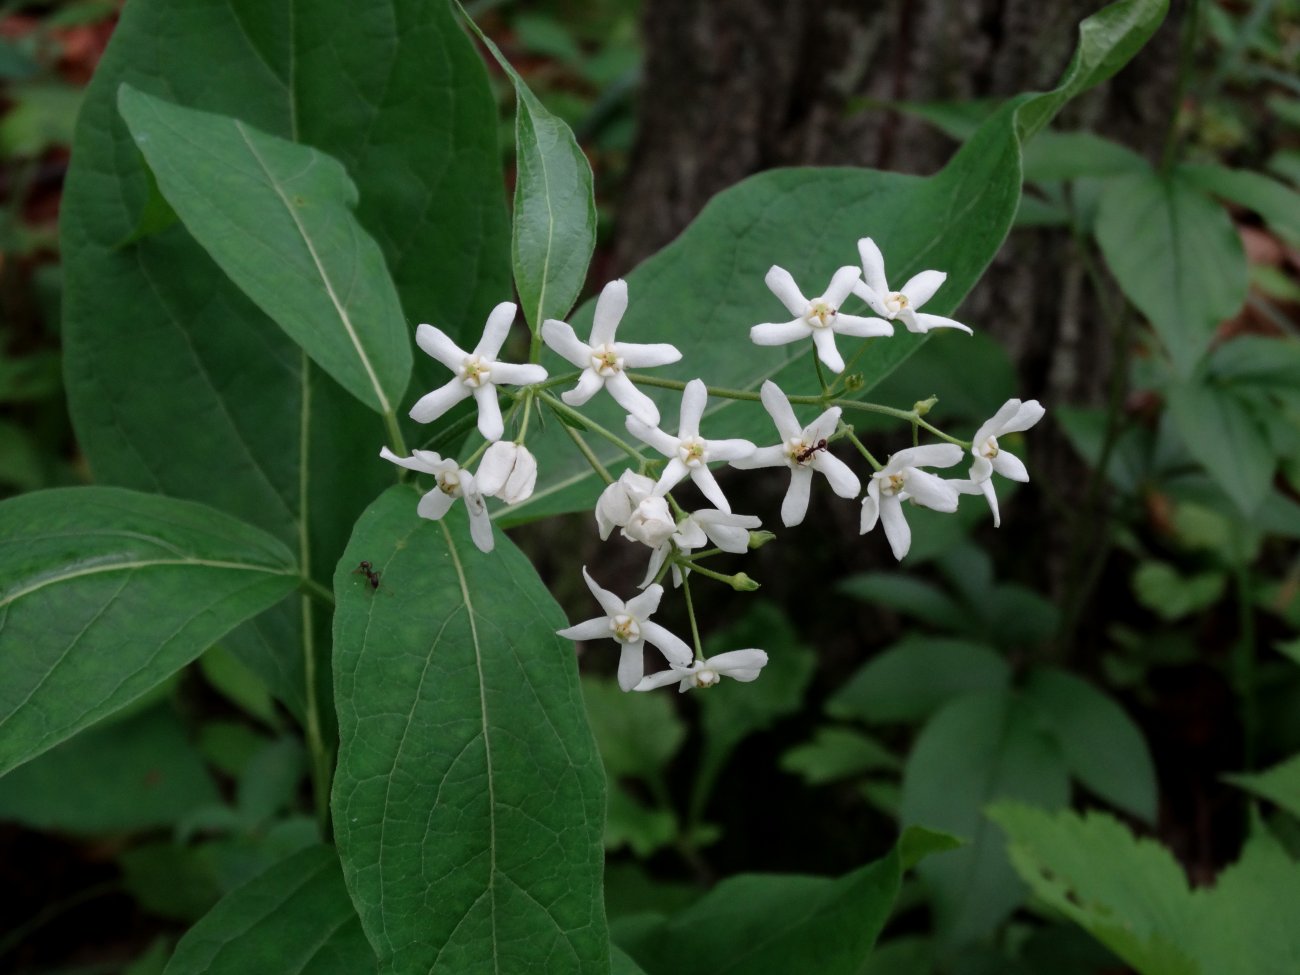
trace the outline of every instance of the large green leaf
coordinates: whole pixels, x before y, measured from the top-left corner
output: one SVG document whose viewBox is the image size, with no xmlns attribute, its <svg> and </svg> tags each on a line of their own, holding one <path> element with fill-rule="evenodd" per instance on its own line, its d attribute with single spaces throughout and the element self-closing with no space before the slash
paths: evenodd
<svg viewBox="0 0 1300 975">
<path fill-rule="evenodd" d="M 1231 388 L 1194 381 L 1172 385 L 1167 391 L 1169 413 L 1188 450 L 1245 515 L 1251 515 L 1257 510 L 1269 491 L 1277 461 L 1266 432 L 1246 404 Z"/>
<path fill-rule="evenodd" d="M 163 195 L 192 235 L 236 285 L 338 383 L 379 414 L 394 414 L 409 381 L 412 364 L 410 341 L 397 294 L 377 245 L 356 220 L 357 189 L 339 162 L 313 148 L 267 134 L 235 118 L 185 108 L 148 96 L 124 83 L 117 104 Z"/>
<path fill-rule="evenodd" d="M 571 644 L 554 636 L 566 621 L 526 558 L 498 533 L 495 551 L 481 554 L 470 541 L 463 510 L 452 510 L 441 523 L 416 517 L 417 493 L 399 486 L 383 494 L 360 518 L 336 575 L 335 674 L 341 746 L 333 802 L 337 838 L 349 888 L 385 972 L 605 972 L 609 963 L 601 885 L 604 786 L 600 760 L 586 723 Z M 363 558 L 382 571 L 382 587 L 373 590 L 351 570 Z"/>
<path fill-rule="evenodd" d="M 292 0 L 129 0 L 89 88 L 80 118 L 62 209 L 67 387 L 78 441 L 99 481 L 203 501 L 267 529 L 291 547 L 317 580 L 329 579 L 356 516 L 393 475 L 375 455 L 384 435 L 382 422 L 327 376 L 236 286 L 179 223 L 127 245 L 151 196 L 149 171 L 116 109 L 121 83 L 195 109 L 235 116 L 264 132 L 313 146 L 341 161 L 360 191 L 356 217 L 381 248 L 409 321 L 428 320 L 467 340 L 477 337 L 487 312 L 509 289 L 508 232 L 495 130 L 496 110 L 483 66 L 442 0 L 318 0 L 308 12 Z M 327 623 L 297 595 L 229 636 L 225 643 L 299 715 L 305 711 L 304 644 L 321 660 L 322 694 L 329 695 Z M 420 355 L 416 382 L 428 389 L 442 379 L 437 364 Z"/>
<path fill-rule="evenodd" d="M 1300 246 L 1300 193 L 1282 183 L 1260 173 L 1207 164 L 1185 164 L 1177 168 L 1179 175 L 1206 192 L 1222 197 L 1256 212 L 1293 246 Z"/>
<path fill-rule="evenodd" d="M 227 895 L 180 940 L 165 975 L 250 975 L 254 972 L 281 975 L 359 975 L 376 970 L 375 960 L 345 888 L 334 849 L 316 845 L 296 853 Z"/>
<path fill-rule="evenodd" d="M 515 284 L 528 322 L 536 333 L 547 318 L 565 319 L 583 286 L 596 238 L 596 215 L 591 168 L 568 125 L 545 108 L 497 47 L 460 8 L 468 24 L 506 73 L 516 92 L 516 173 L 512 246 Z"/>
<path fill-rule="evenodd" d="M 857 975 L 895 904 L 903 872 L 924 856 L 954 848 L 953 838 L 913 827 L 885 857 L 836 879 L 797 875 L 746 874 L 726 879 L 697 902 L 669 919 L 640 925 L 619 943 L 649 975 L 787 975 L 798 971 L 826 975 Z"/>
<path fill-rule="evenodd" d="M 1264 799 L 1274 803 L 1294 816 L 1300 819 L 1300 754 L 1262 772 L 1231 775 L 1224 777 L 1230 782 Z"/>
<path fill-rule="evenodd" d="M 1058 88 L 1046 94 L 1019 96 L 993 114 L 940 172 L 926 179 L 864 169 L 787 169 L 761 173 L 716 196 L 680 237 L 627 276 L 630 304 L 619 328 L 620 341 L 672 343 L 683 352 L 682 362 L 655 371 L 656 375 L 686 381 L 699 376 L 712 385 L 753 390 L 771 378 L 792 394 L 816 390 L 808 343 L 761 349 L 749 343 L 749 327 L 787 314 L 762 281 L 771 264 L 786 267 L 809 297 L 820 294 L 837 267 L 858 262 L 856 240 L 870 235 L 883 250 L 891 283 L 928 268 L 947 271 L 947 280 L 924 310 L 950 315 L 992 260 L 1010 228 L 1021 199 L 1021 143 L 1046 124 L 1068 99 L 1112 74 L 1146 41 L 1164 16 L 1166 0 L 1120 0 L 1083 22 L 1075 59 Z M 574 453 L 560 424 L 552 424 L 535 452 L 546 459 L 533 498 L 503 515 L 513 521 L 592 506 L 599 490 L 585 461 Z M 899 329 L 892 339 L 838 340 L 846 361 L 863 352 L 850 371 L 862 374 L 866 391 L 916 349 L 924 337 Z M 702 423 L 705 437 L 744 436 L 767 444 L 773 436 L 770 419 L 754 403 L 716 401 Z M 614 431 L 622 430 L 624 413 L 603 394 L 582 409 Z M 658 390 L 655 396 L 670 424 L 679 395 Z M 573 318 L 580 335 L 590 321 L 594 303 L 586 303 Z M 623 456 L 603 442 L 592 442 L 604 462 L 615 463 Z M 967 337 L 949 331 L 935 341 L 962 343 Z M 567 369 L 552 357 L 554 369 Z"/>
<path fill-rule="evenodd" d="M 268 534 L 205 506 L 113 488 L 69 488 L 22 495 L 0 503 L 0 775 L 137 698 L 191 660 L 237 624 L 271 606 L 295 588 L 298 579 L 290 552 Z"/>
<path fill-rule="evenodd" d="M 1247 264 L 1240 240 L 1226 212 L 1178 173 L 1162 174 L 1150 169 L 1108 181 L 1100 199 L 1094 232 L 1106 263 L 1126 296 L 1151 323 L 1169 355 L 1179 377 L 1189 377 L 1206 350 L 1218 324 L 1238 311 L 1246 296 Z"/>
<path fill-rule="evenodd" d="M 931 893 L 937 942 L 946 953 L 987 934 L 1020 904 L 1025 892 L 1007 860 L 1001 837 L 983 815 L 985 805 L 1000 798 L 1020 799 L 1052 810 L 1067 805 L 1070 796 L 1066 763 L 1053 736 L 1040 727 L 1036 710 L 1011 692 L 998 691 L 958 697 L 935 715 L 920 734 L 905 765 L 900 810 L 904 824 L 922 824 L 946 831 L 969 841 L 969 845 L 947 856 L 921 865 L 920 872 Z"/>
</svg>

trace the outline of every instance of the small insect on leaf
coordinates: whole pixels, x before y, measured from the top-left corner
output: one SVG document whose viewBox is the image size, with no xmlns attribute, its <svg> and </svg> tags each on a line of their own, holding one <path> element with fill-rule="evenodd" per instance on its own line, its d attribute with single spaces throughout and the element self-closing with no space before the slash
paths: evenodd
<svg viewBox="0 0 1300 975">
<path fill-rule="evenodd" d="M 359 563 L 358 569 L 354 570 L 354 574 L 363 574 L 366 578 L 369 585 L 372 590 L 377 590 L 380 586 L 380 571 L 376 570 L 371 562 L 367 560 L 364 560 Z"/>
</svg>

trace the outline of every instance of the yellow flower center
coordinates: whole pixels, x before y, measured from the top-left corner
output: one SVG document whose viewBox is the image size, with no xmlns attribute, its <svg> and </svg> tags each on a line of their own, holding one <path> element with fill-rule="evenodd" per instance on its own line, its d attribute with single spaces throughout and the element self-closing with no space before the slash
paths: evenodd
<svg viewBox="0 0 1300 975">
<path fill-rule="evenodd" d="M 465 385 L 474 388 L 479 387 L 489 381 L 490 369 L 490 363 L 476 356 L 469 356 L 464 361 L 458 371 L 461 378 Z"/>
<path fill-rule="evenodd" d="M 627 614 L 620 614 L 611 618 L 609 624 L 613 638 L 617 642 L 624 644 L 638 642 L 641 638 L 639 626 L 635 618 Z"/>
<path fill-rule="evenodd" d="M 680 440 L 678 449 L 679 457 L 687 467 L 698 467 L 704 464 L 706 460 L 706 448 L 705 441 L 699 437 L 693 437 Z"/>
<path fill-rule="evenodd" d="M 896 315 L 910 305 L 907 296 L 900 292 L 892 292 L 885 299 L 885 305 L 891 316 Z"/>
<path fill-rule="evenodd" d="M 810 303 L 804 317 L 805 321 L 814 328 L 825 328 L 833 325 L 838 309 L 821 300 L 818 300 Z"/>
<path fill-rule="evenodd" d="M 462 488 L 457 471 L 450 471 L 437 475 L 436 479 L 438 487 L 441 490 L 447 495 L 454 498 L 460 497 L 462 493 Z"/>
<path fill-rule="evenodd" d="M 590 357 L 593 369 L 601 376 L 608 377 L 622 370 L 623 366 L 623 358 L 617 355 L 613 346 L 607 344 L 593 349 Z"/>
</svg>

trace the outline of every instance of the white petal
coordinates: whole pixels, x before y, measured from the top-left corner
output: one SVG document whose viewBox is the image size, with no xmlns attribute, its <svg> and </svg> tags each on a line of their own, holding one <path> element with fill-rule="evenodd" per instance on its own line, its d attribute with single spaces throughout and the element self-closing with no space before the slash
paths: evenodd
<svg viewBox="0 0 1300 975">
<path fill-rule="evenodd" d="M 710 461 L 739 461 L 752 455 L 757 449 L 753 443 L 747 440 L 734 438 L 714 440 L 706 440 L 706 448 L 707 456 Z"/>
<path fill-rule="evenodd" d="M 927 328 L 921 321 L 917 313 L 909 307 L 905 307 L 899 311 L 895 317 L 896 321 L 901 321 L 909 332 L 920 334 L 926 332 Z M 927 316 L 927 318 L 936 318 L 937 316 Z"/>
<path fill-rule="evenodd" d="M 665 628 L 655 622 L 645 622 L 641 626 L 645 641 L 656 647 L 670 663 L 685 666 L 690 664 L 694 660 L 694 655 L 690 648 L 680 639 Z"/>
<path fill-rule="evenodd" d="M 908 496 L 923 506 L 945 513 L 956 512 L 958 505 L 958 492 L 950 483 L 934 475 L 915 468 L 911 468 L 905 471 L 904 478 L 905 490 Z"/>
<path fill-rule="evenodd" d="M 491 367 L 490 377 L 493 384 L 520 385 L 531 385 L 543 382 L 547 379 L 547 370 L 542 366 L 535 364 L 517 364 L 494 361 Z"/>
<path fill-rule="evenodd" d="M 858 248 L 862 264 L 863 278 L 866 286 L 878 295 L 883 296 L 889 292 L 885 274 L 885 267 L 882 253 L 871 238 L 863 238 L 858 241 Z"/>
<path fill-rule="evenodd" d="M 538 466 L 532 454 L 521 447 L 519 456 L 511 473 L 504 486 L 496 491 L 496 496 L 508 504 L 518 504 L 531 497 L 535 488 L 538 472 Z"/>
<path fill-rule="evenodd" d="M 979 486 L 987 501 L 991 510 L 995 527 L 1000 527 L 1000 515 L 998 503 L 992 478 L 979 482 Z"/>
<path fill-rule="evenodd" d="M 806 515 L 810 497 L 812 478 L 812 470 L 802 467 L 792 469 L 789 485 L 781 506 L 781 516 L 783 524 L 787 527 L 793 527 L 801 524 Z"/>
<path fill-rule="evenodd" d="M 935 328 L 950 328 L 960 330 L 973 335 L 973 330 L 966 325 L 950 318 L 924 313 L 913 313 L 918 327 L 910 330 L 925 332 Z"/>
<path fill-rule="evenodd" d="M 854 286 L 854 293 L 869 305 L 871 310 L 886 319 L 894 317 L 884 302 L 883 293 L 878 293 L 867 285 L 860 284 Z"/>
<path fill-rule="evenodd" d="M 969 470 L 968 475 L 973 483 L 977 485 L 990 479 L 993 473 L 993 467 L 988 458 L 977 454 Z M 977 493 L 983 493 L 983 488 L 977 488 Z"/>
<path fill-rule="evenodd" d="M 892 323 L 881 318 L 871 318 L 840 314 L 836 316 L 832 329 L 835 333 L 853 337 L 869 338 L 874 337 L 890 337 L 895 333 Z"/>
<path fill-rule="evenodd" d="M 497 441 L 488 447 L 479 464 L 475 477 L 478 488 L 484 495 L 493 496 L 504 486 L 514 468 L 519 445 L 509 442 Z"/>
<path fill-rule="evenodd" d="M 571 406 L 580 406 L 589 401 L 605 384 L 605 378 L 601 376 L 592 368 L 587 368 L 580 374 L 576 387 L 561 394 L 562 401 Z"/>
<path fill-rule="evenodd" d="M 443 415 L 454 406 L 471 395 L 470 387 L 466 386 L 459 378 L 454 378 L 446 384 L 421 397 L 412 407 L 408 415 L 418 423 L 429 423 Z"/>
<path fill-rule="evenodd" d="M 626 311 L 628 304 L 628 292 L 626 282 L 620 278 L 606 284 L 598 298 L 593 318 L 593 326 L 591 336 L 592 347 L 608 344 L 613 342 L 617 327 Z"/>
<path fill-rule="evenodd" d="M 417 328 L 415 339 L 417 344 L 422 350 L 449 369 L 456 370 L 469 354 L 456 345 L 446 334 L 436 327 L 428 324 L 420 324 Z"/>
<path fill-rule="evenodd" d="M 674 683 L 682 683 L 684 678 L 688 678 L 695 668 L 682 668 L 670 667 L 645 677 L 632 689 L 638 692 L 642 692 L 664 687 Z"/>
<path fill-rule="evenodd" d="M 753 326 L 750 331 L 750 339 L 752 343 L 761 346 L 777 346 L 792 343 L 806 338 L 813 333 L 813 328 L 801 318 L 787 323 L 766 323 Z"/>
<path fill-rule="evenodd" d="M 608 617 L 612 617 L 625 612 L 625 603 L 611 592 L 600 587 L 593 579 L 584 565 L 582 569 L 584 578 L 590 590 Z"/>
<path fill-rule="evenodd" d="M 904 515 L 901 503 L 896 496 L 880 499 L 880 514 L 886 536 L 896 559 L 900 561 L 905 557 L 910 548 L 911 532 Z"/>
<path fill-rule="evenodd" d="M 572 364 L 581 368 L 588 366 L 592 347 L 581 341 L 568 323 L 553 319 L 547 319 L 543 324 L 541 332 L 543 342 L 554 351 Z"/>
<path fill-rule="evenodd" d="M 635 437 L 665 456 L 675 458 L 679 443 L 679 439 L 666 433 L 654 425 L 648 424 L 634 416 L 630 415 L 625 420 L 626 429 Z"/>
<path fill-rule="evenodd" d="M 861 279 L 861 273 L 856 266 L 843 266 L 836 270 L 822 298 L 824 302 L 837 309 L 849 295 Z"/>
<path fill-rule="evenodd" d="M 843 371 L 845 364 L 836 347 L 833 332 L 829 329 L 818 329 L 813 332 L 813 340 L 819 357 L 824 364 L 834 372 L 838 373 Z"/>
<path fill-rule="evenodd" d="M 1025 431 L 1034 426 L 1045 414 L 1045 410 L 1037 400 L 1031 400 L 1021 404 L 1015 415 L 1000 428 L 998 435 Z"/>
<path fill-rule="evenodd" d="M 696 520 L 696 516 L 692 515 L 680 522 L 672 537 L 678 548 L 684 551 L 690 551 L 704 546 L 709 539 L 700 523 Z M 717 514 L 721 514 L 725 517 L 731 517 L 713 509 L 702 509 Z"/>
<path fill-rule="evenodd" d="M 982 444 L 991 437 L 995 437 L 1003 433 L 1006 425 L 1019 415 L 1022 404 L 1019 399 L 1008 399 L 998 410 L 994 415 L 980 427 L 973 438 L 972 443 L 977 445 Z"/>
<path fill-rule="evenodd" d="M 755 680 L 768 661 L 768 655 L 761 649 L 743 649 L 723 653 L 706 659 L 701 669 L 706 668 L 739 681 L 748 682 Z"/>
<path fill-rule="evenodd" d="M 687 476 L 690 470 L 679 458 L 673 457 L 668 462 L 655 486 L 655 493 L 662 495 L 670 491 Z"/>
<path fill-rule="evenodd" d="M 761 527 L 761 521 L 757 516 L 737 515 L 710 509 L 705 509 L 695 513 L 693 519 L 712 542 L 724 551 L 736 554 L 741 554 L 748 550 L 750 532 Z"/>
<path fill-rule="evenodd" d="M 437 487 L 422 496 L 417 506 L 417 513 L 420 517 L 432 520 L 440 520 L 452 506 L 455 499 Z"/>
<path fill-rule="evenodd" d="M 678 439 L 699 436 L 699 424 L 708 399 L 707 388 L 703 381 L 697 378 L 687 383 L 682 396 L 679 418 Z"/>
<path fill-rule="evenodd" d="M 830 437 L 837 429 L 842 410 L 838 407 L 831 407 L 821 414 L 802 431 L 796 432 L 801 438 L 814 444 Z"/>
<path fill-rule="evenodd" d="M 810 466 L 824 475 L 835 494 L 842 498 L 853 499 L 861 492 L 861 484 L 859 478 L 843 461 L 826 451 L 820 451 L 811 459 Z"/>
<path fill-rule="evenodd" d="M 801 428 L 786 395 L 775 382 L 768 380 L 763 383 L 760 393 L 761 402 L 775 424 L 780 438 L 784 441 L 799 435 Z"/>
<path fill-rule="evenodd" d="M 638 595 L 627 601 L 626 606 L 626 611 L 640 622 L 644 622 L 647 618 L 655 613 L 661 601 L 664 591 L 662 586 L 657 584 L 650 586 Z"/>
<path fill-rule="evenodd" d="M 907 297 L 909 306 L 915 310 L 931 299 L 946 280 L 947 274 L 936 270 L 927 270 L 919 273 L 908 280 L 899 291 Z"/>
<path fill-rule="evenodd" d="M 882 473 L 896 473 L 907 467 L 948 467 L 960 462 L 964 454 L 962 448 L 954 444 L 933 444 L 902 449 L 891 455 Z"/>
<path fill-rule="evenodd" d="M 640 584 L 640 588 L 644 589 L 653 582 L 671 550 L 671 544 L 666 543 L 654 549 L 651 554 L 646 575 Z"/>
<path fill-rule="evenodd" d="M 711 471 L 705 465 L 689 469 L 691 478 L 704 495 L 719 509 L 730 514 L 731 507 Z"/>
<path fill-rule="evenodd" d="M 482 358 L 492 360 L 496 359 L 508 335 L 517 311 L 517 306 L 512 302 L 503 302 L 496 305 L 488 317 L 483 334 L 475 348 L 474 354 Z"/>
<path fill-rule="evenodd" d="M 657 426 L 660 421 L 660 413 L 654 402 L 643 392 L 635 386 L 625 373 L 619 371 L 606 378 L 605 385 L 612 397 L 630 414 L 651 427 Z"/>
<path fill-rule="evenodd" d="M 381 458 L 405 468 L 423 473 L 437 474 L 449 469 L 453 469 L 457 466 L 453 460 L 444 460 L 435 452 L 415 450 L 410 458 L 402 458 L 391 451 L 387 446 L 382 446 L 380 453 Z"/>
<path fill-rule="evenodd" d="M 494 384 L 487 383 L 472 390 L 478 409 L 478 430 L 483 437 L 490 442 L 500 439 L 504 432 L 504 425 Z"/>
<path fill-rule="evenodd" d="M 645 642 L 643 640 L 622 645 L 617 674 L 618 683 L 623 691 L 632 691 L 641 680 L 644 672 L 644 650 Z"/>
<path fill-rule="evenodd" d="M 615 353 L 623 358 L 625 368 L 645 368 L 661 366 L 679 361 L 683 354 L 673 345 L 664 343 L 650 344 L 638 344 L 616 343 Z"/>
<path fill-rule="evenodd" d="M 998 473 L 1011 480 L 1021 482 L 1028 482 L 1030 478 L 1023 462 L 1013 455 L 1001 449 L 997 456 L 991 459 L 993 469 Z"/>
<path fill-rule="evenodd" d="M 784 304 L 789 312 L 797 317 L 801 317 L 806 313 L 809 302 L 798 288 L 789 272 L 779 266 L 773 265 L 765 276 L 765 282 L 774 295 Z"/>
<path fill-rule="evenodd" d="M 779 467 L 790 466 L 783 445 L 778 444 L 766 447 L 755 448 L 753 452 L 747 456 L 730 461 L 730 466 L 737 469 L 747 470 L 768 467 Z"/>
<path fill-rule="evenodd" d="M 874 480 L 868 487 L 868 494 L 863 498 L 860 525 L 860 534 L 864 534 L 874 529 L 879 517 L 879 505 L 878 488 Z"/>
<path fill-rule="evenodd" d="M 464 491 L 463 495 L 469 516 L 471 538 L 481 552 L 490 552 L 494 548 L 494 537 L 491 522 L 484 499 L 473 478 L 463 470 L 461 474 Z"/>
<path fill-rule="evenodd" d="M 611 637 L 608 617 L 600 616 L 557 631 L 557 635 L 576 641 L 588 641 Z"/>
</svg>

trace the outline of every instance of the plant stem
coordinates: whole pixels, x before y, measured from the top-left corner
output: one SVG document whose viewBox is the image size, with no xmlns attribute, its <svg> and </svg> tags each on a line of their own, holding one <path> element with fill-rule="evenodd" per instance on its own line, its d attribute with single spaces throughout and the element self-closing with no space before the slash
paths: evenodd
<svg viewBox="0 0 1300 975">
<path fill-rule="evenodd" d="M 691 594 L 689 575 L 683 574 L 682 586 L 691 629 L 696 659 L 703 662 L 704 656 Z M 697 566 L 697 571 L 704 571 Z"/>
<path fill-rule="evenodd" d="M 828 398 L 830 394 L 830 388 L 826 380 L 820 357 L 816 353 L 812 357 L 818 382 L 821 389 L 823 398 Z"/>
<path fill-rule="evenodd" d="M 559 416 L 568 418 L 580 424 L 587 430 L 600 436 L 621 449 L 640 464 L 646 464 L 646 459 L 641 452 L 601 425 L 591 420 L 548 393 L 539 391 L 536 395 Z"/>
<path fill-rule="evenodd" d="M 300 578 L 298 587 L 301 593 L 316 601 L 321 606 L 332 611 L 335 606 L 335 600 L 332 591 L 313 579 L 304 576 Z"/>
<path fill-rule="evenodd" d="M 720 573 L 692 561 L 689 566 L 693 571 L 697 572 L 701 575 L 734 587 L 734 582 L 735 576 L 731 576 Z"/>
<path fill-rule="evenodd" d="M 532 405 L 536 395 L 534 391 L 530 389 L 525 392 L 524 405 L 524 414 L 520 425 L 520 429 L 515 441 L 517 444 L 521 445 L 525 442 L 532 410 Z"/>
<path fill-rule="evenodd" d="M 880 471 L 883 467 L 866 447 L 865 447 L 850 428 L 844 428 L 844 434 L 862 455 L 872 466 L 876 471 Z"/>
<path fill-rule="evenodd" d="M 404 456 L 408 455 L 408 450 L 394 411 L 390 410 L 383 415 L 385 426 L 389 437 L 392 443 L 392 450 L 399 455 Z"/>
<path fill-rule="evenodd" d="M 614 478 L 602 464 L 590 447 L 578 432 L 570 426 L 561 422 L 562 427 L 570 437 L 584 457 L 592 467 L 595 472 L 606 484 L 614 483 Z"/>
<path fill-rule="evenodd" d="M 935 427 L 912 410 L 904 410 L 873 403 L 848 399 L 835 399 L 831 405 L 889 416 L 923 428 L 944 441 L 966 448 L 970 447 L 970 442 L 953 437 Z"/>
<path fill-rule="evenodd" d="M 639 374 L 627 373 L 627 378 L 637 384 L 680 391 L 686 388 L 686 382 Z M 708 394 L 714 397 L 757 402 L 761 402 L 760 394 L 750 391 L 733 389 L 724 387 L 705 386 Z M 792 403 L 796 399 L 792 397 Z"/>
</svg>

